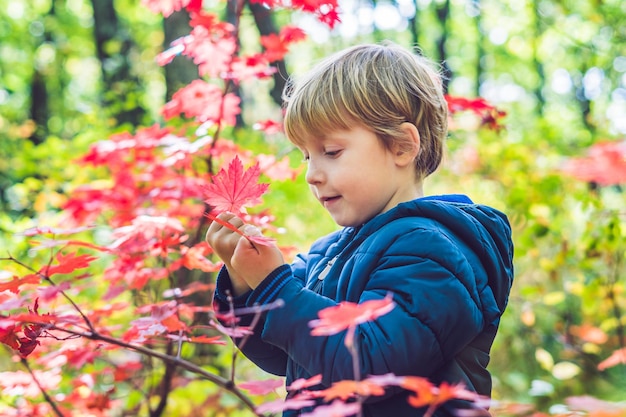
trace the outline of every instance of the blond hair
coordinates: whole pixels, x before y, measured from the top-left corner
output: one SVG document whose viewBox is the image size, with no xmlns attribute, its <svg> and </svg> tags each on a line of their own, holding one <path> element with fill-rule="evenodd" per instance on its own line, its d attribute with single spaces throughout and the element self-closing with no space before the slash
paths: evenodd
<svg viewBox="0 0 626 417">
<path fill-rule="evenodd" d="M 432 61 L 390 42 L 378 44 L 368 44 L 355 46 L 334 54 L 322 61 L 301 77 L 290 80 L 283 94 L 285 105 L 284 125 L 287 136 L 294 144 L 301 145 L 313 138 L 321 138 L 324 132 L 349 129 L 356 123 L 360 124 L 374 132 L 389 150 L 394 146 L 401 150 L 408 150 L 414 146 L 401 128 L 401 123 L 410 122 L 416 126 L 420 135 L 420 151 L 415 163 L 418 177 L 423 178 L 435 171 L 441 162 L 444 140 L 447 135 L 447 104 L 444 97 L 441 78 Z"/>
</svg>

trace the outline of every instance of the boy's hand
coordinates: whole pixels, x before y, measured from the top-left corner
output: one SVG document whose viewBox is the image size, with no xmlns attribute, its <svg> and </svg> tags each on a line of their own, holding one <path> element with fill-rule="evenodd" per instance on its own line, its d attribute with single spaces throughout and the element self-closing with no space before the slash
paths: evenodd
<svg viewBox="0 0 626 417">
<path fill-rule="evenodd" d="M 284 264 L 284 259 L 281 252 L 277 246 L 273 245 L 268 246 L 264 245 L 253 245 L 246 237 L 241 237 L 236 246 L 231 261 L 232 266 L 245 281 L 250 288 L 254 289 L 274 270 Z M 254 226 L 250 225 L 245 225 L 241 230 L 246 234 L 250 236 L 261 236 L 260 230 Z"/>
<path fill-rule="evenodd" d="M 236 271 L 233 267 L 232 262 L 233 254 L 238 243 L 241 238 L 245 239 L 239 234 L 221 225 L 217 222 L 212 222 L 207 231 L 206 236 L 206 240 L 213 250 L 224 263 L 228 271 L 231 281 L 234 296 L 240 295 L 248 291 L 250 288 L 246 282 Z M 225 212 L 218 215 L 219 219 L 230 223 L 237 228 L 241 229 L 246 226 L 242 220 L 233 214 Z"/>
</svg>

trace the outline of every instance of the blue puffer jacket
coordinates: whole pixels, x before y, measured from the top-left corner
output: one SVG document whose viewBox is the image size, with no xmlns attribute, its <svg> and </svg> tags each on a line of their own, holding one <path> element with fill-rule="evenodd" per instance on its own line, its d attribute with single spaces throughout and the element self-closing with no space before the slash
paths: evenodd
<svg viewBox="0 0 626 417">
<path fill-rule="evenodd" d="M 291 266 L 285 265 L 272 272 L 255 290 L 236 298 L 235 307 L 262 305 L 282 298 L 285 306 L 266 312 L 243 348 L 244 354 L 264 370 L 277 375 L 286 375 L 287 386 L 294 380 L 323 374 L 322 389 L 337 381 L 354 379 L 351 355 L 344 344 L 345 332 L 331 336 L 311 336 L 309 322 L 318 318 L 318 311 L 344 301 L 356 302 L 384 298 L 390 291 L 397 306 L 391 312 L 374 321 L 359 325 L 355 336 L 358 343 L 362 376 L 387 374 L 423 376 L 435 383 L 446 381 L 452 383 L 462 382 L 470 389 L 484 395 L 491 395 L 491 378 L 487 368 L 490 349 L 502 314 L 506 305 L 513 278 L 511 229 L 505 215 L 490 207 L 474 204 L 466 196 L 450 195 L 424 198 L 403 203 L 356 228 L 345 228 L 316 241 L 308 254 L 298 256 Z M 425 412 L 408 405 L 406 392 L 391 389 L 387 396 L 370 398 L 365 402 L 363 414 L 369 417 L 419 417 Z M 228 309 L 225 293 L 231 287 L 226 271 L 222 270 L 218 279 L 215 299 L 220 310 Z M 460 401 L 448 403 L 434 415 L 441 416 L 453 415 L 453 409 L 469 405 Z M 298 411 L 287 411 L 284 416 L 298 416 Z"/>
</svg>

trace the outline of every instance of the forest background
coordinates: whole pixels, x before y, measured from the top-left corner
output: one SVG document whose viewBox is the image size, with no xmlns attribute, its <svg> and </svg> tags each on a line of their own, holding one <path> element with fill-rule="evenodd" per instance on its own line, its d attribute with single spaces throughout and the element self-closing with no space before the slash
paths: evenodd
<svg viewBox="0 0 626 417">
<path fill-rule="evenodd" d="M 0 281 L 0 415 L 168 415 L 172 416 L 251 415 L 250 403 L 260 404 L 281 394 L 239 387 L 240 382 L 271 378 L 234 354 L 232 346 L 212 345 L 215 328 L 183 340 L 180 333 L 209 324 L 210 289 L 216 265 L 202 239 L 206 224 L 202 187 L 237 154 L 247 167 L 259 161 L 263 180 L 271 184 L 261 203 L 249 209 L 249 217 L 283 245 L 287 254 L 304 251 L 315 238 L 336 227 L 308 193 L 299 156 L 280 131 L 280 95 L 286 75 L 306 70 L 318 59 L 347 45 L 390 39 L 405 46 L 418 45 L 424 54 L 442 63 L 448 77 L 447 89 L 454 112 L 445 164 L 426 185 L 427 194 L 463 192 L 510 215 L 516 250 L 516 282 L 492 352 L 493 392 L 501 414 L 598 412 L 624 416 L 626 384 L 625 284 L 626 156 L 626 6 L 621 0 L 543 1 L 448 0 L 444 1 L 340 2 L 335 23 L 333 2 L 305 3 L 296 10 L 245 2 L 204 1 L 203 9 L 231 25 L 210 23 L 214 39 L 236 28 L 237 55 L 264 53 L 264 61 L 246 61 L 247 78 L 225 77 L 188 45 L 168 50 L 172 42 L 191 33 L 189 9 L 203 2 L 72 0 L 0 1 Z M 59 321 L 40 327 L 45 313 L 57 316 L 70 311 L 101 327 L 99 340 L 61 336 L 57 327 L 76 332 L 79 324 Z M 220 89 L 191 91 L 187 97 L 175 93 L 199 80 L 208 80 Z M 203 112 L 208 97 L 218 98 L 217 117 Z M 234 56 L 236 50 L 223 43 L 211 57 Z M 7 318 L 22 314 L 22 324 L 16 327 Z M 150 351 L 133 351 L 132 345 L 145 346 Z M 179 187 L 192 191 L 184 195 L 174 194 Z M 265 62 L 278 71 L 266 71 Z"/>
</svg>

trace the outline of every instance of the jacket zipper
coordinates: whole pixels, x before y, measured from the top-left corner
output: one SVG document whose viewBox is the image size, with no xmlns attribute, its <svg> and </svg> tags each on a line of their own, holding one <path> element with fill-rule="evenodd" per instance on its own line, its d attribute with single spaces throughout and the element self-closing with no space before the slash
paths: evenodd
<svg viewBox="0 0 626 417">
<path fill-rule="evenodd" d="M 324 268 L 320 273 L 317 278 L 317 281 L 312 285 L 311 290 L 317 293 L 321 293 L 322 288 L 324 279 L 326 278 L 338 257 L 338 255 L 333 258 L 329 260 Z"/>
</svg>

